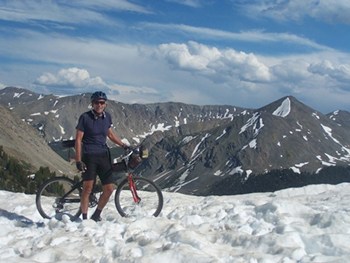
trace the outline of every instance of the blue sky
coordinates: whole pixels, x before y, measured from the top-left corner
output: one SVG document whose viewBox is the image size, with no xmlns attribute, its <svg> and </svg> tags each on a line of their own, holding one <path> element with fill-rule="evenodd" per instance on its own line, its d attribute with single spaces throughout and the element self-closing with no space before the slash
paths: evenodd
<svg viewBox="0 0 350 263">
<path fill-rule="evenodd" d="M 0 0 L 0 87 L 13 86 L 26 88 L 41 93 L 53 93 L 59 95 L 68 95 L 104 89 L 112 99 L 128 103 L 145 103 L 175 101 L 200 105 L 209 104 L 230 105 L 253 108 L 259 108 L 284 96 L 291 95 L 315 109 L 325 113 L 340 109 L 350 111 L 350 0 L 331 0 L 188 0 L 51 0 Z"/>
</svg>

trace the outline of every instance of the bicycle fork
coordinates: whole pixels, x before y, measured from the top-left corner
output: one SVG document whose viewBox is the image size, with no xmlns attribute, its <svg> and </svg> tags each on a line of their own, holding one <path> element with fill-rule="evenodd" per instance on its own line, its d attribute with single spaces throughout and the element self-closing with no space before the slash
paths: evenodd
<svg viewBox="0 0 350 263">
<path fill-rule="evenodd" d="M 128 176 L 128 183 L 130 188 L 131 194 L 132 192 L 133 199 L 135 203 L 140 203 L 141 199 L 138 195 L 137 192 L 136 186 L 131 173 L 129 173 Z"/>
</svg>

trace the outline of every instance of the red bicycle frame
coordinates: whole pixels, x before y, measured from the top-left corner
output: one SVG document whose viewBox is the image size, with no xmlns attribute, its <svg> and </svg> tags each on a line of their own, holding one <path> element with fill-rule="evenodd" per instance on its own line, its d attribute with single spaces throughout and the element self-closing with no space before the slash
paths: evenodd
<svg viewBox="0 0 350 263">
<path fill-rule="evenodd" d="M 136 187 L 135 182 L 134 182 L 132 173 L 128 173 L 128 183 L 130 188 L 131 194 L 132 192 L 133 199 L 135 203 L 139 203 L 141 200 L 142 199 L 138 196 Z"/>
</svg>

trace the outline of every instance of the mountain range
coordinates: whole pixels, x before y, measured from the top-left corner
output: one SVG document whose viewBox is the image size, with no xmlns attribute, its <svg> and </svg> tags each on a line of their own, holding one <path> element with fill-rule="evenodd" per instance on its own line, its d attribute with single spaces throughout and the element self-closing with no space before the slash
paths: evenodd
<svg viewBox="0 0 350 263">
<path fill-rule="evenodd" d="M 143 144 L 149 148 L 150 157 L 137 168 L 139 173 L 156 181 L 163 189 L 185 193 L 203 195 L 214 192 L 212 187 L 230 178 L 236 177 L 243 183 L 253 176 L 261 176 L 275 170 L 291 170 L 294 174 L 309 173 L 317 173 L 330 166 L 349 166 L 350 160 L 350 112 L 338 110 L 327 114 L 323 114 L 307 106 L 294 97 L 287 96 L 258 109 L 250 109 L 226 105 L 209 105 L 203 106 L 172 102 L 147 104 L 130 104 L 114 101 L 108 101 L 107 111 L 111 113 L 113 120 L 113 127 L 118 135 L 131 144 Z M 9 130 L 14 127 L 25 127 L 31 131 L 30 135 L 23 134 L 20 142 L 14 142 L 16 138 L 9 138 L 0 132 L 0 144 L 6 141 L 19 153 L 26 155 L 27 150 L 22 150 L 22 144 L 35 138 L 46 143 L 31 147 L 41 154 L 41 161 L 48 159 L 52 162 L 62 163 L 63 158 L 51 158 L 43 149 L 49 145 L 55 152 L 51 153 L 66 158 L 67 154 L 60 146 L 60 141 L 74 138 L 77 120 L 81 113 L 89 110 L 90 97 L 89 93 L 63 97 L 39 94 L 29 90 L 11 87 L 0 90 L 0 109 L 16 123 L 1 122 L 3 130 Z M 62 167 L 55 169 L 62 171 Z"/>
</svg>

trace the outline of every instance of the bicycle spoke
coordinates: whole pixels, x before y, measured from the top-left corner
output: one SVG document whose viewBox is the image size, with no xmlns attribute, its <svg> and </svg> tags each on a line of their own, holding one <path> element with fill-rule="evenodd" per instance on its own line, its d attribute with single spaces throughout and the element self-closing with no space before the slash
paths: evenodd
<svg viewBox="0 0 350 263">
<path fill-rule="evenodd" d="M 57 177 L 49 180 L 38 190 L 36 202 L 39 213 L 45 218 L 60 218 L 64 215 L 66 215 L 73 219 L 80 215 L 80 196 L 79 189 L 74 187 L 74 182 L 70 179 L 61 177 Z"/>
<path fill-rule="evenodd" d="M 163 198 L 159 189 L 152 183 L 145 178 L 135 177 L 134 180 L 136 189 L 136 193 L 140 200 L 134 197 L 132 192 L 127 181 L 121 184 L 117 191 L 115 198 L 115 201 L 118 212 L 123 216 L 133 216 L 138 217 L 153 216 L 157 216 L 162 208 L 163 202 Z"/>
</svg>

